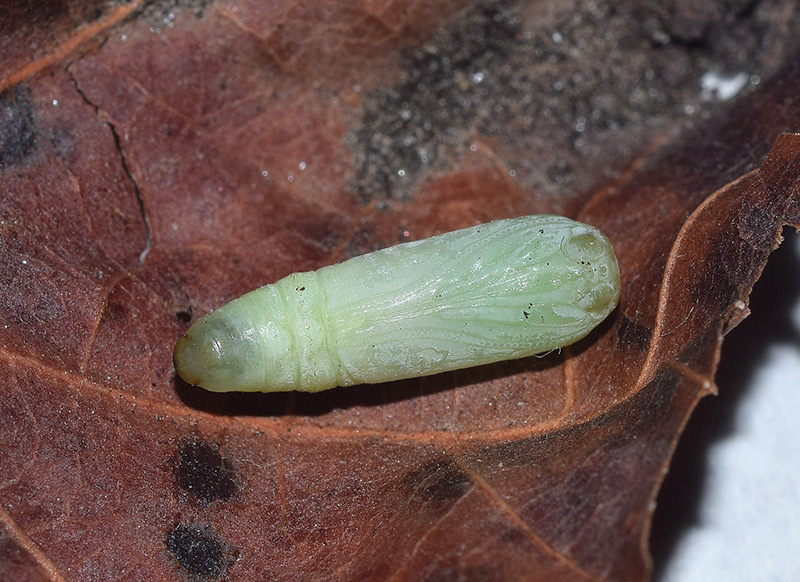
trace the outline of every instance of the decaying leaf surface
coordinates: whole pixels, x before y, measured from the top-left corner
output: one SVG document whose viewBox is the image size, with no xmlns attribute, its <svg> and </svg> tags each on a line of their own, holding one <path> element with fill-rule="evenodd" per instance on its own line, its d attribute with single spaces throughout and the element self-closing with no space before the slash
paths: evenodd
<svg viewBox="0 0 800 582">
<path fill-rule="evenodd" d="M 636 92 L 640 45 L 663 31 L 690 41 L 723 14 L 645 11 L 640 38 L 627 38 L 602 66 L 590 66 L 587 32 L 607 24 L 602 44 L 628 28 L 617 12 L 573 13 L 568 4 L 421 2 L 216 2 L 175 6 L 90 3 L 70 14 L 74 27 L 50 23 L 31 57 L 3 43 L 9 69 L 0 101 L 0 375 L 4 397 L 0 402 L 0 577 L 16 580 L 175 579 L 286 580 L 644 580 L 648 575 L 646 540 L 655 495 L 681 428 L 698 399 L 711 391 L 722 335 L 747 313 L 747 296 L 785 224 L 799 225 L 800 136 L 800 67 L 779 68 L 777 40 L 755 62 L 776 76 L 727 109 L 708 110 L 673 133 L 667 129 L 688 105 L 686 93 Z M 619 310 L 589 338 L 561 353 L 386 385 L 357 387 L 318 394 L 213 395 L 178 382 L 170 361 L 174 341 L 196 317 L 259 285 L 385 245 L 507 216 L 559 210 L 598 226 L 611 238 L 619 257 L 624 287 Z M 711 58 L 665 44 L 666 55 L 649 55 L 664 78 L 681 86 Z M 5 40 L 37 38 L 35 28 L 4 30 Z"/>
</svg>

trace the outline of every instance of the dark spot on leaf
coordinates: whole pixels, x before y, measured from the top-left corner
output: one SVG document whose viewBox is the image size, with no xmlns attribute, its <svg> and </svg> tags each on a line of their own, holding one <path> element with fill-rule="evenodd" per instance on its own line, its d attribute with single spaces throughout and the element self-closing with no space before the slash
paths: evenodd
<svg viewBox="0 0 800 582">
<path fill-rule="evenodd" d="M 450 459 L 441 459 L 428 464 L 406 475 L 404 479 L 404 486 L 408 491 L 411 498 L 418 500 L 425 504 L 431 504 L 438 511 L 444 511 L 467 492 L 472 483 L 471 478 Z"/>
<path fill-rule="evenodd" d="M 525 319 L 528 319 L 530 316 L 530 312 L 522 310 L 524 311 L 522 312 Z"/>
<path fill-rule="evenodd" d="M 225 571 L 235 558 L 235 553 L 230 552 L 228 548 L 213 532 L 211 528 L 195 525 L 178 524 L 170 531 L 166 539 L 166 549 L 174 555 L 178 562 L 189 574 L 202 579 L 218 579 Z"/>
<path fill-rule="evenodd" d="M 636 323 L 624 315 L 621 318 L 617 333 L 618 339 L 624 344 L 633 346 L 642 351 L 646 350 L 649 344 L 652 333 L 651 329 L 645 326 Z"/>
<path fill-rule="evenodd" d="M 501 532 L 500 537 L 502 541 L 515 546 L 522 546 L 529 542 L 528 535 L 520 528 L 511 528 L 509 527 Z"/>
<path fill-rule="evenodd" d="M 176 317 L 180 322 L 187 323 L 191 321 L 193 309 L 190 307 L 187 309 L 176 312 Z"/>
<path fill-rule="evenodd" d="M 35 150 L 37 141 L 34 126 L 30 91 L 24 86 L 17 86 L 0 94 L 0 169 L 15 166 L 22 165 Z"/>
<path fill-rule="evenodd" d="M 175 469 L 177 482 L 182 489 L 193 494 L 201 503 L 209 503 L 216 500 L 229 500 L 236 492 L 235 472 L 228 460 L 223 458 L 218 449 L 200 440 L 195 439 L 182 444 L 179 449 L 177 464 Z"/>
<path fill-rule="evenodd" d="M 719 332 L 716 325 L 711 325 L 705 329 L 690 341 L 687 344 L 679 353 L 676 357 L 676 360 L 687 365 L 691 369 L 709 369 L 718 356 L 718 348 L 715 341 L 718 336 Z"/>
</svg>

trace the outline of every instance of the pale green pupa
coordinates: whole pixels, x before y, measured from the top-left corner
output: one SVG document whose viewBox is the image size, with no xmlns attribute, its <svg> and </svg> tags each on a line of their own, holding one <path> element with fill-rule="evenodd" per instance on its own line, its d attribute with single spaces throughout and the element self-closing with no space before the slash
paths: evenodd
<svg viewBox="0 0 800 582">
<path fill-rule="evenodd" d="M 387 248 L 311 272 L 297 273 L 250 292 L 196 321 L 177 343 L 174 353 L 175 368 L 185 381 L 212 391 L 319 391 L 339 386 L 392 381 L 529 356 L 570 344 L 582 338 L 606 318 L 618 302 L 620 291 L 618 264 L 609 240 L 596 228 L 560 216 L 536 215 L 497 221 Z"/>
</svg>

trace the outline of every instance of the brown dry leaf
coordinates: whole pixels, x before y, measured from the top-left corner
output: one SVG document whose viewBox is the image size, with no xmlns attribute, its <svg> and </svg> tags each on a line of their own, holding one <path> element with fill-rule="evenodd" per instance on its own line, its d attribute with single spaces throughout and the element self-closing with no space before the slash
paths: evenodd
<svg viewBox="0 0 800 582">
<path fill-rule="evenodd" d="M 683 425 L 698 399 L 711 392 L 722 336 L 747 314 L 747 296 L 786 224 L 799 225 L 800 135 L 800 71 L 792 29 L 798 18 L 790 0 L 757 12 L 721 2 L 696 10 L 690 2 L 579 10 L 569 2 L 369 1 L 277 2 L 199 1 L 153 4 L 88 1 L 45 14 L 10 6 L 0 34 L 0 319 L 0 580 L 647 580 L 647 537 L 655 495 Z M 557 354 L 390 384 L 331 390 L 323 394 L 213 395 L 176 381 L 170 354 L 175 341 L 194 318 L 261 284 L 376 248 L 502 217 L 557 210 L 599 226 L 616 245 L 624 289 L 618 311 L 586 340 Z M 716 61 L 775 77 L 770 83 L 750 81 L 740 100 L 728 108 L 699 97 L 697 79 Z"/>
</svg>

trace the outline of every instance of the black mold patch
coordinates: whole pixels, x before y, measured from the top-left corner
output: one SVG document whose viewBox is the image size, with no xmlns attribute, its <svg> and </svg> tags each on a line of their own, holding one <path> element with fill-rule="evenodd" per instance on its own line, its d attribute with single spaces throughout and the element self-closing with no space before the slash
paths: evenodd
<svg viewBox="0 0 800 582">
<path fill-rule="evenodd" d="M 468 152 L 471 142 L 489 137 L 488 146 L 523 188 L 539 195 L 562 195 L 596 186 L 598 180 L 613 179 L 629 165 L 627 159 L 675 124 L 712 113 L 726 105 L 700 93 L 697 80 L 712 69 L 733 75 L 758 71 L 761 79 L 776 72 L 776 50 L 791 58 L 799 41 L 772 43 L 800 18 L 793 14 L 789 22 L 759 18 L 750 10 L 731 9 L 728 2 L 712 2 L 709 10 L 687 10 L 688 2 L 677 2 L 684 7 L 665 7 L 663 2 L 560 2 L 546 10 L 515 0 L 478 0 L 455 16 L 426 43 L 406 56 L 394 86 L 374 89 L 362 95 L 362 126 L 347 136 L 354 155 L 355 178 L 351 187 L 364 203 L 376 198 L 406 199 L 413 194 L 420 181 L 449 169 Z M 741 94 L 753 91 L 755 80 Z"/>
<path fill-rule="evenodd" d="M 0 170 L 10 167 L 22 165 L 35 151 L 37 143 L 34 127 L 31 96 L 28 88 L 24 86 L 17 86 L 0 94 Z"/>
<path fill-rule="evenodd" d="M 177 561 L 190 575 L 191 579 L 217 580 L 221 577 L 236 557 L 236 553 L 230 551 L 227 545 L 218 538 L 210 528 L 196 525 L 177 524 L 168 534 L 165 542 L 166 548 L 173 555 Z"/>
<path fill-rule="evenodd" d="M 486 108 L 490 95 L 501 89 L 494 80 L 483 83 L 482 71 L 499 69 L 499 65 L 515 46 L 521 29 L 521 20 L 514 10 L 493 3 L 478 8 L 454 24 L 442 39 L 427 45 L 408 58 L 405 82 L 390 89 L 365 94 L 363 128 L 353 137 L 359 174 L 355 186 L 361 198 L 405 196 L 426 171 L 443 165 L 446 151 L 452 148 L 462 152 L 468 146 L 467 139 L 474 122 L 483 115 L 492 115 L 496 121 L 498 111 L 489 112 Z"/>
<path fill-rule="evenodd" d="M 195 439 L 184 443 L 180 446 L 175 470 L 177 482 L 180 488 L 193 495 L 202 503 L 210 503 L 216 500 L 228 501 L 238 491 L 235 479 L 235 472 L 230 462 L 222 457 L 218 449 L 200 440 Z"/>
</svg>

